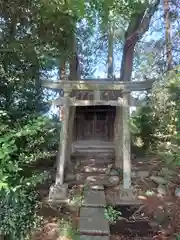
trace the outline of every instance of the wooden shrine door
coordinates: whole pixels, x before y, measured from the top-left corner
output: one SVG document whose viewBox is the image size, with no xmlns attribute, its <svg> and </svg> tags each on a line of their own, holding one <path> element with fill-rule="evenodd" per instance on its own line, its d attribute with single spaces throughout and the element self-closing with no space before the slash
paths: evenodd
<svg viewBox="0 0 180 240">
<path fill-rule="evenodd" d="M 76 116 L 75 135 L 75 139 L 78 140 L 99 140 L 106 141 L 111 140 L 113 139 L 114 131 L 114 126 L 113 128 L 114 122 L 114 115 L 115 111 L 107 111 L 107 109 L 101 109 L 103 108 L 96 109 L 86 108 L 88 109 L 84 109 L 77 111 Z"/>
<path fill-rule="evenodd" d="M 84 116 L 84 139 L 89 139 L 104 140 L 108 140 L 108 120 L 106 112 L 99 112 L 93 111 L 95 112 L 87 112 Z"/>
</svg>

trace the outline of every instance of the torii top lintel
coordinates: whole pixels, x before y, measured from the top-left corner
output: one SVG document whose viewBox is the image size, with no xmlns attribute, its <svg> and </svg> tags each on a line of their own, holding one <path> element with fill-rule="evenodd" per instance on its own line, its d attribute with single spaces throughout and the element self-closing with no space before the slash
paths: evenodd
<svg viewBox="0 0 180 240">
<path fill-rule="evenodd" d="M 124 92 L 141 91 L 146 90 L 152 88 L 152 85 L 154 81 L 155 80 L 137 81 L 128 82 L 122 81 L 118 81 L 118 79 L 115 80 L 117 81 L 111 81 L 108 79 L 100 79 L 96 80 L 85 79 L 83 80 L 79 80 L 73 81 L 75 80 L 58 81 L 42 80 L 42 86 L 46 88 L 57 90 L 59 89 L 63 89 L 68 91 L 77 90 L 81 91 L 94 90 L 121 90 Z"/>
</svg>

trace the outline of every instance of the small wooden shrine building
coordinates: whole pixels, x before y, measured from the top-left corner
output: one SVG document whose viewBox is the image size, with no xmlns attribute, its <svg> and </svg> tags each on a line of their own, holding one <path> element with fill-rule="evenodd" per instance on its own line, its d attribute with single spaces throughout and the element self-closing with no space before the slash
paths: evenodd
<svg viewBox="0 0 180 240">
<path fill-rule="evenodd" d="M 97 80 L 86 80 L 74 81 L 70 80 L 57 82 L 44 80 L 42 85 L 46 88 L 64 90 L 64 97 L 53 101 L 53 104 L 60 106 L 63 111 L 61 111 L 61 120 L 62 124 L 61 133 L 61 151 L 57 171 L 58 177 L 60 185 L 64 183 L 64 169 L 74 151 L 74 146 L 77 142 L 82 143 L 90 144 L 90 142 L 99 140 L 99 142 L 113 145 L 115 162 L 116 167 L 123 168 L 123 185 L 124 189 L 129 189 L 131 186 L 131 144 L 129 124 L 129 107 L 137 104 L 130 94 L 133 91 L 142 91 L 151 88 L 153 81 L 127 82 L 122 82 L 117 79 L 113 81 L 109 79 L 101 79 Z"/>
</svg>

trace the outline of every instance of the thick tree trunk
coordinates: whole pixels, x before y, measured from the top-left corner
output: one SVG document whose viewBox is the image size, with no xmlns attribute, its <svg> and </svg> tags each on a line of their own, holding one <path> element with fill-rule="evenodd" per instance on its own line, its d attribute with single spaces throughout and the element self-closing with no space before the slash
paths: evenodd
<svg viewBox="0 0 180 240">
<path fill-rule="evenodd" d="M 80 76 L 79 61 L 77 50 L 77 46 L 76 39 L 75 35 L 73 35 L 72 44 L 72 55 L 70 57 L 70 74 L 69 79 L 74 80 L 80 80 Z"/>
<path fill-rule="evenodd" d="M 168 71 L 172 69 L 172 63 L 173 59 L 172 55 L 172 51 L 171 34 L 171 26 L 170 15 L 169 17 L 170 11 L 169 0 L 164 0 L 164 18 L 165 30 L 165 34 L 166 50 L 167 67 L 167 69 Z"/>
<path fill-rule="evenodd" d="M 114 66 L 113 48 L 114 32 L 114 26 L 112 26 L 111 22 L 110 24 L 108 34 L 108 78 L 113 78 Z"/>
<path fill-rule="evenodd" d="M 121 65 L 121 72 L 120 77 L 121 81 L 130 81 L 131 79 L 132 72 L 133 66 L 134 49 L 136 44 L 136 41 L 132 41 L 127 39 L 125 42 L 123 50 L 123 55 Z"/>
<path fill-rule="evenodd" d="M 136 44 L 141 38 L 146 31 L 148 31 L 150 22 L 152 17 L 157 10 L 160 2 L 160 0 L 156 0 L 154 4 L 150 5 L 148 9 L 146 9 L 142 10 L 142 12 L 132 17 L 127 30 L 125 34 L 125 41 L 123 49 L 123 53 L 121 65 L 120 75 L 121 81 L 131 81 L 132 70 L 133 68 L 133 63 L 134 51 Z"/>
</svg>

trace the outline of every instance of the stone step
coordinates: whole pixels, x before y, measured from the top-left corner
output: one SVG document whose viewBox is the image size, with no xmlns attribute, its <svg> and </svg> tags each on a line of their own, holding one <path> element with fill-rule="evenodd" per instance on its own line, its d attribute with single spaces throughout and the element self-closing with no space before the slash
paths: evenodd
<svg viewBox="0 0 180 240">
<path fill-rule="evenodd" d="M 76 178 L 78 181 L 82 181 L 86 184 L 91 185 L 103 185 L 107 186 L 112 185 L 109 182 L 109 176 L 104 174 L 96 173 L 79 173 L 81 174 L 77 174 Z"/>
<path fill-rule="evenodd" d="M 83 143 L 76 145 L 78 144 L 74 144 L 74 149 L 88 149 L 86 148 L 95 149 L 113 149 L 114 151 L 114 145 L 112 144 L 101 144 L 97 143 L 94 141 L 90 143 L 89 141 L 87 144 L 83 144 Z"/>
<path fill-rule="evenodd" d="M 107 179 L 108 181 L 108 178 L 105 174 L 101 174 L 97 172 L 89 172 L 87 173 L 81 173 L 77 174 L 77 177 L 75 177 L 79 180 L 83 180 L 87 183 L 92 183 L 97 184 L 98 181 L 98 184 L 101 184 L 99 183 Z"/>
<path fill-rule="evenodd" d="M 80 238 L 80 240 L 109 240 L 109 236 L 93 236 L 85 235 L 81 235 Z"/>
<path fill-rule="evenodd" d="M 101 173 L 105 173 L 107 168 L 106 166 L 100 165 L 100 166 L 96 164 L 91 164 L 93 165 L 88 164 L 90 165 L 81 166 L 83 165 L 80 166 L 80 171 L 83 172 L 87 173 L 91 172 L 95 173 L 93 172 Z"/>
<path fill-rule="evenodd" d="M 86 156 L 91 157 L 101 158 L 110 157 L 110 158 L 114 157 L 114 150 L 108 150 L 90 149 L 86 148 L 88 149 L 83 150 L 85 149 L 81 150 L 78 150 L 73 153 L 72 154 L 73 157 L 88 157 Z"/>
<path fill-rule="evenodd" d="M 84 191 L 84 199 L 82 203 L 82 206 L 87 207 L 105 207 L 106 205 L 106 200 L 104 191 L 91 190 L 89 189 Z"/>
<path fill-rule="evenodd" d="M 100 190 L 104 190 L 104 185 L 98 184 L 93 184 L 93 183 L 89 185 L 89 187 L 91 190 L 95 190 L 99 191 Z"/>
<path fill-rule="evenodd" d="M 84 149 L 86 148 L 82 149 L 80 149 L 80 148 L 76 150 L 76 152 L 80 152 L 91 153 L 98 153 L 96 154 L 103 153 L 113 153 L 114 151 L 114 149 L 100 149 L 96 148 L 98 149 L 94 148 L 88 148 Z"/>
<path fill-rule="evenodd" d="M 91 208 L 81 207 L 80 212 L 80 222 L 79 226 L 80 234 L 84 234 L 84 235 L 88 234 L 89 235 L 109 235 L 110 233 L 108 220 L 105 219 L 104 214 L 104 208 Z"/>
<path fill-rule="evenodd" d="M 90 165 L 94 166 L 92 165 L 97 165 L 101 166 L 99 165 L 107 166 L 109 164 L 113 163 L 114 161 L 112 157 L 98 157 L 98 158 L 93 156 L 89 156 L 87 157 L 79 158 L 79 162 L 80 161 L 82 166 L 85 165 L 92 166 Z"/>
</svg>

